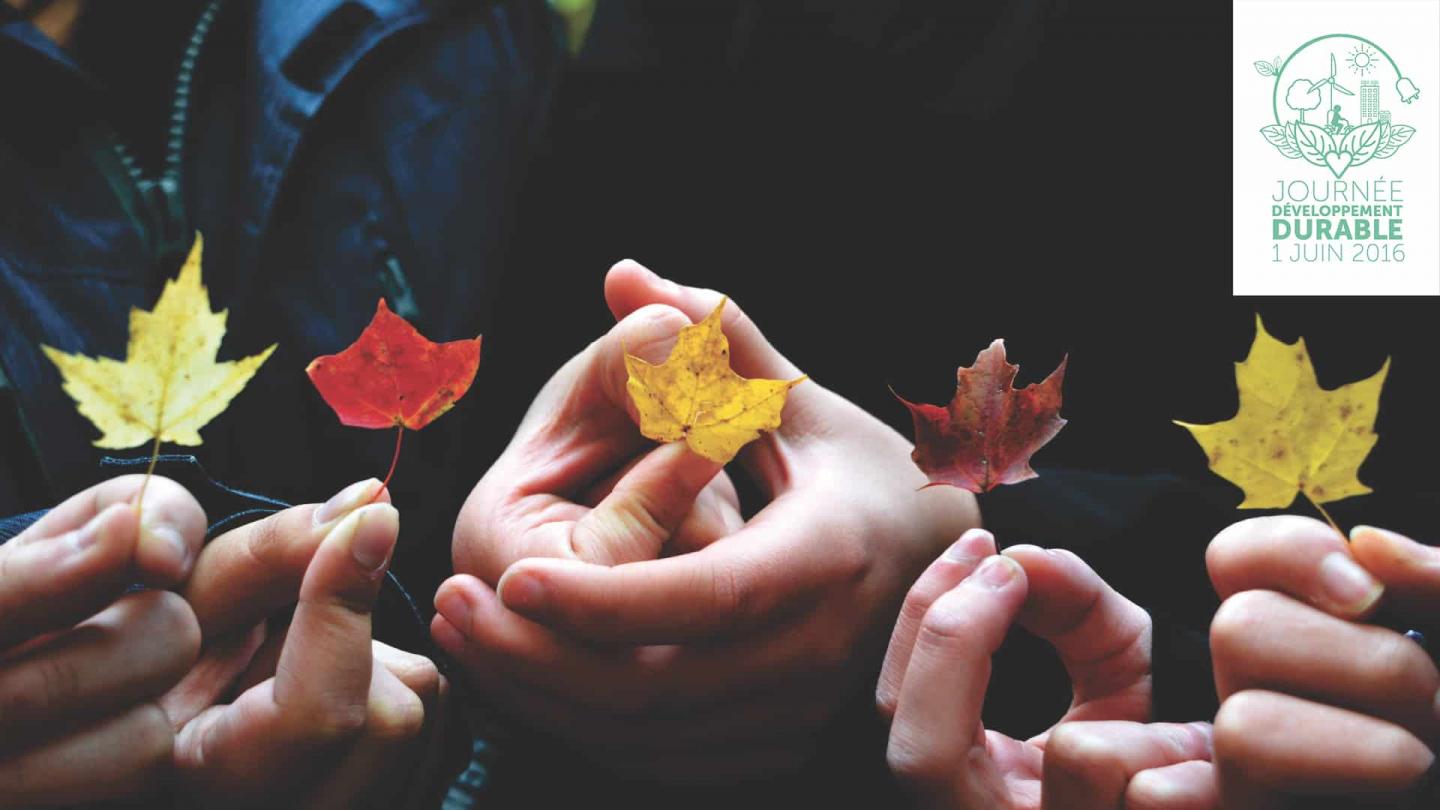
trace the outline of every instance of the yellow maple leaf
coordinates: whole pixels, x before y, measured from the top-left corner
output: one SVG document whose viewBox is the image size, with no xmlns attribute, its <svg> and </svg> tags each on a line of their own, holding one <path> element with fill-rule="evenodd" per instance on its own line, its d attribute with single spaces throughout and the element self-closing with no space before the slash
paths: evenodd
<svg viewBox="0 0 1440 810">
<path fill-rule="evenodd" d="M 729 345 L 721 327 L 721 314 L 727 299 L 723 300 L 702 322 L 681 329 L 675 346 L 664 363 L 655 365 L 628 354 L 625 358 L 628 375 L 627 390 L 639 413 L 641 434 L 661 442 L 685 441 L 690 450 L 717 463 L 729 463 L 744 445 L 757 438 L 761 432 L 778 428 L 788 391 L 807 377 L 790 380 L 747 379 L 735 373 L 729 365 Z"/>
<path fill-rule="evenodd" d="M 1381 389 L 1389 369 L 1389 358 L 1375 375 L 1328 391 L 1320 388 L 1303 339 L 1288 345 L 1267 333 L 1257 315 L 1257 333 L 1247 359 L 1235 365 L 1240 407 L 1234 419 L 1205 426 L 1175 422 L 1190 431 L 1209 457 L 1210 469 L 1244 489 L 1245 497 L 1239 508 L 1286 508 L 1300 492 L 1316 505 L 1373 491 L 1358 479 L 1358 470 L 1379 438 L 1373 430 Z"/>
<path fill-rule="evenodd" d="M 125 361 L 66 353 L 42 344 L 42 350 L 60 371 L 66 392 L 75 400 L 79 411 L 103 433 L 93 444 L 102 448 L 125 450 L 153 440 L 157 451 L 161 441 L 190 446 L 202 444 L 198 430 L 224 410 L 276 347 L 238 361 L 215 362 L 225 330 L 227 311 L 211 312 L 208 294 L 201 280 L 202 241 L 198 236 L 177 278 L 167 282 L 152 312 L 133 307 L 130 313 L 128 350 Z"/>
</svg>

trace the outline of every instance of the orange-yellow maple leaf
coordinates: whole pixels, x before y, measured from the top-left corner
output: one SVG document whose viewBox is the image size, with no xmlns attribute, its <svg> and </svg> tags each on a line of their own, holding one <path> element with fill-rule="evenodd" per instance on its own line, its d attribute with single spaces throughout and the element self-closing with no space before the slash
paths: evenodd
<svg viewBox="0 0 1440 810">
<path fill-rule="evenodd" d="M 744 445 L 757 438 L 762 431 L 778 429 L 788 391 L 807 377 L 790 380 L 747 379 L 734 372 L 729 365 L 729 345 L 720 325 L 725 299 L 702 322 L 682 328 L 672 352 L 663 364 L 655 365 L 628 354 L 625 358 L 628 375 L 627 390 L 639 413 L 641 433 L 647 437 L 662 442 L 684 441 L 693 452 L 718 463 L 729 463 Z"/>
</svg>

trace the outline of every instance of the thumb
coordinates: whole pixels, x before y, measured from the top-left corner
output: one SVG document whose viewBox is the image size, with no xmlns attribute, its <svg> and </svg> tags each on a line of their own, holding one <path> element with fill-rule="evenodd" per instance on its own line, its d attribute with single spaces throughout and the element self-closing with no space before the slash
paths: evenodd
<svg viewBox="0 0 1440 810">
<path fill-rule="evenodd" d="M 1151 621 L 1149 614 L 1113 589 L 1076 555 L 1064 549 L 1048 550 L 1029 545 L 1016 545 L 1002 552 L 1022 566 L 1030 584 L 1029 598 L 1020 616 L 1021 625 L 1054 646 L 1072 681 L 1075 707 L 1103 700 L 1103 717 L 1072 715 L 1067 719 L 1146 720 L 1149 712 L 1150 637 Z"/>
<path fill-rule="evenodd" d="M 681 329 L 692 324 L 690 319 L 672 306 L 648 306 L 629 313 L 607 332 L 574 357 L 550 379 L 530 407 L 519 433 L 557 447 L 594 434 L 633 436 L 632 423 L 638 423 L 638 413 L 627 391 L 628 374 L 625 358 L 628 353 L 651 363 L 664 363 Z M 603 464 L 611 463 L 611 455 L 629 453 L 631 449 L 618 445 L 598 461 Z"/>
<path fill-rule="evenodd" d="M 298 603 L 276 671 L 274 690 L 275 702 L 295 715 L 298 721 L 324 726 L 354 715 L 364 718 L 371 678 L 371 613 L 399 531 L 399 514 L 390 504 L 374 503 L 350 513 L 326 536 L 307 569 L 300 591 Z"/>
<path fill-rule="evenodd" d="M 700 493 L 724 466 L 693 453 L 681 441 L 664 445 L 650 452 L 622 477 L 604 499 L 575 523 L 571 537 L 572 548 L 579 559 L 597 564 L 610 565 L 656 558 L 665 543 L 687 517 Z"/>
<path fill-rule="evenodd" d="M 632 260 L 623 260 L 612 267 L 605 280 L 605 297 L 613 315 L 619 320 L 649 304 L 662 304 L 677 309 L 697 323 L 711 313 L 724 297 L 716 291 L 686 286 L 664 279 Z M 736 372 L 746 377 L 790 380 L 802 376 L 802 372 L 775 349 L 735 301 L 729 300 L 722 313 L 722 330 L 730 340 L 732 364 Z"/>
</svg>

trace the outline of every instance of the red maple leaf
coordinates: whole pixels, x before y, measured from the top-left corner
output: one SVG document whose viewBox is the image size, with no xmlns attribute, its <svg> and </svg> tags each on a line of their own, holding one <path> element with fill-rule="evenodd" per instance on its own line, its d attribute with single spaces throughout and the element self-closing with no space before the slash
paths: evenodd
<svg viewBox="0 0 1440 810">
<path fill-rule="evenodd" d="M 387 486 L 393 475 L 405 429 L 420 430 L 451 408 L 469 390 L 478 369 L 481 337 L 435 344 L 419 333 L 411 324 L 391 311 L 382 297 L 372 320 L 355 342 L 340 353 L 317 357 L 307 366 L 306 373 L 344 425 L 367 428 L 398 427 L 394 459 L 384 482 Z"/>
<path fill-rule="evenodd" d="M 1067 421 L 1059 416 L 1061 387 L 1068 355 L 1044 381 L 1016 390 L 1013 385 L 1019 366 L 1007 363 L 1003 340 L 998 339 L 978 355 L 974 366 L 958 368 L 956 394 L 947 407 L 912 403 L 896 395 L 912 414 L 915 430 L 914 462 L 930 478 L 930 485 L 950 485 L 976 493 L 1037 477 L 1029 462 L 1030 457 L 1057 434 Z"/>
</svg>

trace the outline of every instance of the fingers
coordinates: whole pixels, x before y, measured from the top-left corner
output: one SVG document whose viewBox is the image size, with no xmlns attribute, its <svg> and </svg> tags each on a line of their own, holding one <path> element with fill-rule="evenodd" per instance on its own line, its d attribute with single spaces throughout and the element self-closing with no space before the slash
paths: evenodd
<svg viewBox="0 0 1440 810">
<path fill-rule="evenodd" d="M 165 587 L 181 581 L 189 574 L 204 538 L 207 522 L 203 511 L 193 496 L 179 484 L 161 476 L 152 476 L 147 486 L 143 475 L 126 475 L 107 480 L 73 496 L 52 510 L 7 545 L 23 544 L 45 538 L 52 538 L 79 530 L 113 505 L 120 504 L 134 505 L 143 487 L 144 497 L 134 549 L 132 577 L 154 586 Z"/>
<path fill-rule="evenodd" d="M 671 443 L 653 450 L 619 480 L 613 489 L 599 504 L 576 521 L 570 538 L 575 556 L 581 560 L 606 565 L 653 559 L 692 510 L 700 493 L 723 467 L 692 452 L 682 443 Z"/>
<path fill-rule="evenodd" d="M 251 628 L 282 608 L 294 603 L 302 580 L 320 543 L 347 514 L 371 501 L 382 484 L 374 478 L 347 486 L 323 505 L 299 505 L 230 531 L 210 541 L 200 556 L 183 593 L 195 611 L 205 638 L 216 638 Z M 379 500 L 388 503 L 388 493 L 381 493 Z"/>
<path fill-rule="evenodd" d="M 1211 729 L 1209 724 L 1149 724 L 1121 721 L 1064 722 L 1051 732 L 1045 747 L 1042 782 L 1043 808 L 1063 810 L 1113 810 L 1120 807 L 1132 808 L 1129 798 L 1132 779 L 1144 771 L 1196 760 L 1208 761 L 1211 756 Z M 1136 792 L 1156 791 L 1156 776 L 1148 784 L 1142 782 Z"/>
<path fill-rule="evenodd" d="M 1357 526 L 1351 532 L 1351 551 L 1358 562 L 1387 587 L 1387 602 L 1398 605 L 1402 611 L 1417 618 L 1430 616 L 1440 609 L 1440 550 L 1416 542 L 1397 533 L 1366 526 Z"/>
<path fill-rule="evenodd" d="M 223 696 L 234 691 L 237 678 L 245 671 L 267 638 L 265 624 L 257 625 L 248 632 L 209 642 L 200 658 L 185 676 L 159 699 L 159 704 L 177 732 L 206 709 L 220 702 Z"/>
<path fill-rule="evenodd" d="M 24 544 L 0 546 L 0 649 L 53 630 L 65 628 L 94 613 L 113 600 L 131 581 L 133 554 L 138 535 L 138 521 L 131 506 L 113 503 L 80 527 L 55 537 L 40 538 Z"/>
<path fill-rule="evenodd" d="M 630 644 L 666 644 L 735 633 L 771 618 L 778 612 L 809 600 L 827 583 L 847 580 L 863 572 L 865 562 L 840 543 L 818 543 L 813 536 L 794 537 L 794 530 L 776 531 L 773 524 L 798 520 L 802 517 L 778 508 L 778 500 L 739 531 L 692 554 L 607 567 L 570 560 L 524 559 L 513 564 L 502 577 L 496 588 L 506 607 L 541 624 L 593 641 Z M 826 521 L 818 520 L 806 525 L 823 536 Z"/>
<path fill-rule="evenodd" d="M 439 618 L 432 624 L 432 634 L 441 648 L 461 662 L 470 678 L 490 686 L 499 680 L 522 685 L 525 689 L 550 693 L 584 710 L 653 717 L 665 713 L 694 714 L 711 705 L 733 706 L 740 688 L 748 694 L 769 691 L 802 690 L 809 696 L 823 691 L 815 685 L 816 676 L 843 667 L 854 651 L 845 643 L 823 643 L 803 616 L 757 635 L 690 645 L 623 647 L 600 646 L 574 641 L 505 609 L 488 585 L 469 575 L 456 575 L 440 585 L 435 602 Z M 621 732 L 611 727 L 606 732 L 613 741 Z"/>
<path fill-rule="evenodd" d="M 1021 545 L 1008 548 L 1003 552 L 1024 567 L 1030 592 L 1019 618 L 1022 626 L 1054 645 L 1070 676 L 1076 708 L 1069 719 L 1148 720 L 1150 705 L 1149 689 L 1151 626 L 1149 614 L 1109 586 L 1073 552 Z"/>
<path fill-rule="evenodd" d="M 332 529 L 316 552 L 301 587 L 299 601 L 277 669 L 274 690 L 275 702 L 295 724 L 310 728 L 339 724 L 338 734 L 354 723 L 364 725 L 366 714 L 366 698 L 371 684 L 371 611 L 399 531 L 399 515 L 391 505 L 382 503 L 364 506 L 347 515 Z"/>
<path fill-rule="evenodd" d="M 1383 586 L 1353 559 L 1345 541 L 1335 530 L 1318 521 L 1294 516 L 1277 516 L 1245 520 L 1228 527 L 1215 537 L 1207 549 L 1207 565 L 1213 584 L 1222 599 L 1244 590 L 1275 590 L 1312 604 L 1341 618 L 1358 618 L 1370 612 L 1383 592 Z"/>
<path fill-rule="evenodd" d="M 171 754 L 173 738 L 168 718 L 153 704 L 141 704 L 77 735 L 64 737 L 12 759 L 0 760 L 0 807 L 19 807 L 60 805 L 67 806 L 111 799 L 132 798 L 150 793 L 164 778 Z"/>
<path fill-rule="evenodd" d="M 207 795 L 230 795 L 238 806 L 252 806 L 257 796 L 292 793 L 297 783 L 314 783 L 317 770 L 362 737 L 371 722 L 372 659 L 371 612 L 398 533 L 399 516 L 390 504 L 376 503 L 360 507 L 342 518 L 325 537 L 305 574 L 298 601 L 273 678 L 246 690 L 232 704 L 206 709 L 176 735 L 175 762 L 187 788 Z M 394 678 L 387 669 L 382 681 Z"/>
<path fill-rule="evenodd" d="M 1123 807 L 1129 810 L 1221 810 L 1219 787 L 1214 766 L 1210 761 L 1193 760 L 1143 771 L 1134 776 L 1126 790 Z"/>
<path fill-rule="evenodd" d="M 1254 688 L 1271 689 L 1318 699 L 1393 721 L 1426 739 L 1440 731 L 1440 672 L 1419 645 L 1391 630 L 1341 620 L 1280 594 L 1268 591 L 1248 591 L 1233 596 L 1222 605 L 1212 624 L 1211 643 L 1217 689 L 1222 700 L 1235 693 Z"/>
<path fill-rule="evenodd" d="M 774 768 L 774 754 L 787 750 L 796 766 L 850 693 L 851 683 L 831 684 L 804 672 L 773 680 L 764 679 L 787 667 L 783 662 L 768 670 L 750 645 L 730 650 L 695 651 L 693 658 L 680 648 L 647 647 L 621 652 L 572 645 L 547 658 L 511 655 L 494 639 L 473 640 L 451 624 L 443 608 L 431 625 L 437 644 L 461 662 L 472 687 L 487 701 L 530 729 L 562 738 L 618 772 L 677 781 L 715 777 L 742 759 L 767 761 Z M 466 633 L 494 633 L 490 625 L 503 624 L 505 636 L 527 623 L 500 607 L 493 596 L 494 610 L 478 609 Z M 794 649 L 795 639 L 774 639 L 776 648 Z M 671 769 L 661 776 L 654 773 L 663 759 Z"/>
<path fill-rule="evenodd" d="M 448 690 L 444 677 L 440 673 L 434 662 L 424 656 L 404 651 L 378 641 L 372 641 L 372 652 L 375 663 L 380 664 L 421 700 L 428 710 L 439 702 Z"/>
<path fill-rule="evenodd" d="M 663 361 L 681 329 L 691 321 L 670 307 L 648 307 L 623 320 L 570 361 L 547 384 L 534 401 L 510 445 L 470 493 L 457 516 L 452 545 L 454 569 L 496 582 L 508 565 L 527 556 L 571 558 L 577 553 L 573 535 L 576 522 L 588 511 L 570 499 L 610 475 L 644 449 L 648 442 L 635 427 L 638 417 L 626 391 L 625 353 L 629 352 L 648 360 Z"/>
<path fill-rule="evenodd" d="M 122 597 L 115 604 L 55 640 L 0 666 L 0 754 L 20 744 L 30 747 L 38 740 L 50 737 L 161 694 L 179 680 L 195 660 L 200 644 L 199 628 L 189 608 L 179 596 L 165 591 L 149 591 Z"/>
<path fill-rule="evenodd" d="M 1277 798 L 1284 795 L 1370 795 L 1402 792 L 1417 782 L 1435 759 L 1430 750 L 1410 733 L 1383 720 L 1273 692 L 1252 690 L 1237 693 L 1226 700 L 1215 720 L 1214 743 L 1222 804 L 1227 810 L 1280 806 Z"/>
<path fill-rule="evenodd" d="M 638 423 L 638 413 L 627 391 L 628 373 L 624 356 L 630 354 L 652 363 L 662 363 L 674 347 L 679 331 L 693 322 L 675 307 L 646 306 L 630 313 L 564 365 L 546 384 L 527 412 L 510 447 L 501 461 L 532 453 L 537 448 L 550 457 L 559 458 L 582 448 L 602 449 L 601 458 L 583 458 L 590 463 L 601 462 L 588 478 L 593 478 L 615 466 L 614 459 L 626 457 L 645 444 L 632 427 Z"/>
<path fill-rule="evenodd" d="M 192 496 L 175 482 L 157 476 L 146 491 L 143 513 L 138 518 L 132 502 L 138 495 L 144 476 L 125 476 L 101 483 L 68 499 L 0 549 L 0 650 L 53 630 L 69 627 L 106 606 L 138 578 L 159 585 L 171 584 L 188 574 L 205 532 L 205 516 Z"/>
<path fill-rule="evenodd" d="M 626 260 L 615 264 L 606 276 L 605 297 L 617 321 L 648 304 L 664 304 L 678 309 L 693 321 L 699 321 L 712 312 L 723 297 L 719 292 L 684 286 L 661 278 L 634 261 Z M 722 329 L 731 342 L 733 368 L 743 376 L 776 379 L 792 379 L 801 376 L 801 372 L 775 349 L 735 302 L 729 301 L 722 314 Z"/>
<path fill-rule="evenodd" d="M 924 618 L 934 601 L 964 580 L 982 560 L 997 553 L 993 534 L 981 529 L 973 529 L 968 531 L 922 574 L 908 592 L 895 626 L 879 677 L 876 699 L 878 709 L 886 720 L 893 717 L 905 671 L 917 636 Z"/>
<path fill-rule="evenodd" d="M 627 390 L 629 374 L 625 360 L 626 355 L 632 355 L 653 364 L 663 363 L 672 351 L 680 331 L 698 320 L 671 306 L 656 305 L 640 307 L 620 318 L 612 329 L 591 347 L 594 354 L 592 369 L 595 376 L 592 381 L 611 403 L 628 413 L 634 423 L 638 424 L 638 413 Z"/>
<path fill-rule="evenodd" d="M 741 529 L 745 522 L 738 501 L 738 495 L 730 478 L 722 472 L 702 490 L 693 507 L 683 520 L 661 552 L 664 557 L 695 552 Z"/>
<path fill-rule="evenodd" d="M 890 734 L 887 758 L 893 772 L 925 796 L 959 795 L 963 807 L 1008 807 L 1008 789 L 986 752 L 980 714 L 989 680 L 992 656 L 999 647 L 1026 598 L 1026 578 L 1023 569 L 1008 557 L 992 556 L 985 559 L 964 581 L 935 600 L 921 623 L 902 682 Z"/>
<path fill-rule="evenodd" d="M 420 748 L 413 743 L 421 734 L 427 716 L 421 699 L 383 664 L 373 668 L 367 703 L 367 717 L 364 733 L 350 748 L 338 766 L 309 791 L 309 798 L 301 804 L 306 808 L 346 810 L 358 807 L 393 807 L 408 784 L 406 775 L 420 755 Z"/>
<path fill-rule="evenodd" d="M 654 708 L 641 696 L 666 691 L 657 666 L 641 667 L 628 649 L 604 649 L 572 642 L 505 609 L 491 588 L 482 581 L 467 575 L 457 575 L 442 583 L 435 598 L 437 614 L 431 632 L 439 646 L 459 661 L 474 680 L 490 682 L 497 678 L 559 694 L 582 703 L 582 708 L 641 709 Z"/>
</svg>

